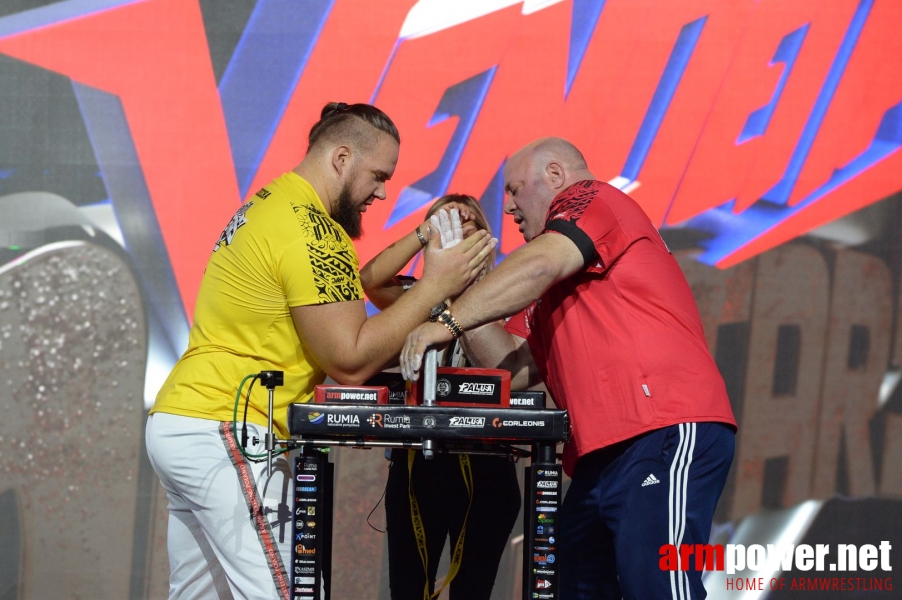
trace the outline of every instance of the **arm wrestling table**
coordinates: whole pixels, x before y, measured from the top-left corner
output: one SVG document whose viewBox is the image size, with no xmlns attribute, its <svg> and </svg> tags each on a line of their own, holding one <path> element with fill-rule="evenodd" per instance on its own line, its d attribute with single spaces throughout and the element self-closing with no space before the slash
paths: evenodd
<svg viewBox="0 0 902 600">
<path fill-rule="evenodd" d="M 555 564 L 555 538 L 561 499 L 562 468 L 556 457 L 556 443 L 569 439 L 569 424 L 567 411 L 544 408 L 544 401 L 533 407 L 488 407 L 442 406 L 435 403 L 436 371 L 435 350 L 427 353 L 424 369 L 425 391 L 422 405 L 327 403 L 292 404 L 287 416 L 291 440 L 275 440 L 270 433 L 267 445 L 270 453 L 276 442 L 303 449 L 295 460 L 294 483 L 292 562 L 288 567 L 293 600 L 330 600 L 334 466 L 320 449 L 329 446 L 417 448 L 428 458 L 436 452 L 481 453 L 471 447 L 475 442 L 489 448 L 488 452 L 512 456 L 529 455 L 531 459 L 525 473 L 523 523 L 523 599 L 558 599 L 558 570 Z M 532 401 L 520 401 L 527 406 Z"/>
</svg>

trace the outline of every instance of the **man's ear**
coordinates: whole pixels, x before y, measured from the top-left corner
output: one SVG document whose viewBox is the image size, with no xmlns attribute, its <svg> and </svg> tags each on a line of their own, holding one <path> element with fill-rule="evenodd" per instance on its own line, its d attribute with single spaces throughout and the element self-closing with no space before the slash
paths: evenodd
<svg viewBox="0 0 902 600">
<path fill-rule="evenodd" d="M 348 145 L 339 145 L 332 151 L 332 166 L 340 177 L 350 165 L 351 157 L 351 151 Z"/>
<path fill-rule="evenodd" d="M 563 166 L 560 162 L 552 160 L 545 166 L 544 175 L 546 180 L 553 189 L 558 189 L 562 188 L 566 177 L 565 171 Z"/>
</svg>

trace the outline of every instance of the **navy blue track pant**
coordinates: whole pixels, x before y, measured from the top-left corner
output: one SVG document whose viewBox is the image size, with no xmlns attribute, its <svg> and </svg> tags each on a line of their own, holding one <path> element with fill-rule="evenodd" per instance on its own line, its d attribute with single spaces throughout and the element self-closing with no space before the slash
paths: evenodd
<svg viewBox="0 0 902 600">
<path fill-rule="evenodd" d="M 623 599 L 628 600 L 693 600 L 706 598 L 700 572 L 691 567 L 688 571 L 670 571 L 659 568 L 660 548 L 667 544 L 707 544 L 714 512 L 734 455 L 734 432 L 731 427 L 718 423 L 686 423 L 663 428 L 588 454 L 578 460 L 562 507 L 559 546 L 561 588 L 559 597 L 563 600 Z"/>
</svg>

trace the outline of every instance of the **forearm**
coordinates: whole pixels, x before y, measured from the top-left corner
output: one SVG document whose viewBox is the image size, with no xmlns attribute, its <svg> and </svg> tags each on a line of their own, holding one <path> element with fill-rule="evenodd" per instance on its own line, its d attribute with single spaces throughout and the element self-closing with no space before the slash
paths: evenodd
<svg viewBox="0 0 902 600">
<path fill-rule="evenodd" d="M 562 235 L 546 234 L 538 237 L 507 256 L 503 262 L 478 283 L 472 286 L 457 299 L 451 312 L 463 329 L 467 330 L 517 313 L 538 299 L 554 284 L 574 274 L 583 267 L 583 258 L 576 246 Z"/>
<path fill-rule="evenodd" d="M 427 286 L 417 285 L 406 292 L 394 303 L 381 312 L 367 319 L 362 325 L 353 346 L 346 355 L 344 374 L 354 383 L 360 383 L 382 370 L 397 363 L 398 354 L 408 333 L 421 324 L 428 321 L 431 308 L 442 301 L 441 293 Z"/>
<path fill-rule="evenodd" d="M 528 388 L 541 380 L 525 340 L 509 334 L 500 321 L 487 324 L 467 331 L 460 339 L 469 360 L 476 367 L 504 369 L 511 372 L 511 389 L 520 390 Z"/>
<path fill-rule="evenodd" d="M 299 336 L 319 365 L 339 383 L 348 384 L 360 383 L 392 362 L 397 355 L 407 335 L 418 325 L 426 321 L 432 307 L 469 285 L 478 275 L 479 269 L 494 245 L 483 232 L 479 233 L 451 248 L 439 250 L 439 239 L 433 232 L 426 252 L 424 273 L 419 285 L 414 286 L 384 311 L 368 320 L 363 301 L 339 302 L 291 307 L 291 313 Z"/>
<path fill-rule="evenodd" d="M 383 250 L 366 264 L 360 271 L 362 287 L 368 296 L 374 291 L 390 283 L 393 279 L 422 248 L 422 245 L 414 230 Z"/>
<path fill-rule="evenodd" d="M 465 331 L 507 317 L 524 309 L 541 296 L 554 282 L 553 275 L 539 263 L 513 253 L 482 280 L 468 289 L 455 301 L 451 312 Z"/>
</svg>

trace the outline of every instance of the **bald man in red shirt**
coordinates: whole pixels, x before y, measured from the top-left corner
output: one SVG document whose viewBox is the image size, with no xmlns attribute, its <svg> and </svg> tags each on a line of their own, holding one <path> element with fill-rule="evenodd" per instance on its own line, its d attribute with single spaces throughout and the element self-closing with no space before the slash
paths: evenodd
<svg viewBox="0 0 902 600">
<path fill-rule="evenodd" d="M 714 511 L 732 461 L 736 426 L 723 380 L 708 350 L 694 298 L 678 264 L 642 208 L 620 190 L 595 179 L 578 149 L 562 138 L 542 138 L 517 151 L 504 166 L 505 212 L 511 214 L 528 243 L 509 255 L 492 273 L 457 299 L 436 323 L 424 324 L 410 334 L 401 355 L 402 371 L 414 379 L 426 349 L 460 338 L 477 365 L 510 369 L 517 385 L 531 386 L 543 379 L 556 403 L 569 411 L 573 437 L 564 450 L 564 469 L 573 478 L 562 508 L 558 540 L 562 599 L 634 598 L 705 598 L 700 570 L 661 571 L 659 549 L 666 544 L 707 544 Z M 497 320 L 514 314 L 503 328 Z"/>
</svg>

